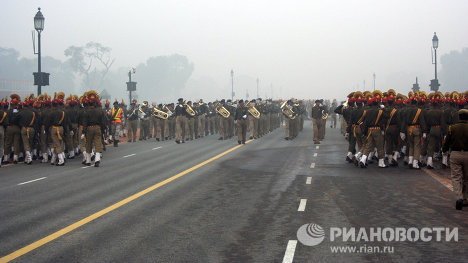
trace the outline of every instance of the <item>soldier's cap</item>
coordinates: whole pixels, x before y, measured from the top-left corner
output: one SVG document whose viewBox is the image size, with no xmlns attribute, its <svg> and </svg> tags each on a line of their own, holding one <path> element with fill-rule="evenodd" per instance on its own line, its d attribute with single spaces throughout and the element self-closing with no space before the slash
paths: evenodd
<svg viewBox="0 0 468 263">
<path fill-rule="evenodd" d="M 117 104 L 118 106 L 119 102 L 118 101 L 114 101 L 113 105 L 116 105 Z"/>
<path fill-rule="evenodd" d="M 321 100 L 315 100 L 315 103 L 321 103 Z"/>
<path fill-rule="evenodd" d="M 179 98 L 178 101 L 179 102 L 183 102 L 183 98 Z"/>
<path fill-rule="evenodd" d="M 230 99 L 228 99 L 227 102 L 232 102 L 232 100 Z"/>
<path fill-rule="evenodd" d="M 253 98 L 250 102 L 254 103 L 255 102 L 257 101 L 254 99 Z"/>
<path fill-rule="evenodd" d="M 245 101 L 242 99 L 238 101 L 240 102 L 238 103 L 243 103 Z"/>
<path fill-rule="evenodd" d="M 162 107 L 164 105 L 162 104 L 158 104 L 158 107 Z"/>
<path fill-rule="evenodd" d="M 262 98 L 258 98 L 259 101 L 262 101 Z"/>
<path fill-rule="evenodd" d="M 191 104 L 192 102 L 193 101 L 188 101 L 187 104 Z"/>
<path fill-rule="evenodd" d="M 221 99 L 221 102 L 224 103 L 225 101 L 225 99 Z"/>
</svg>

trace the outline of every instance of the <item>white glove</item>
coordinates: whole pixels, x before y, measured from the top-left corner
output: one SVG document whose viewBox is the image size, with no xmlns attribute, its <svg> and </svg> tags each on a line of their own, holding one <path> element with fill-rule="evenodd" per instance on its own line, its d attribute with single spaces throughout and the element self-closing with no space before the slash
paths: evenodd
<svg viewBox="0 0 468 263">
<path fill-rule="evenodd" d="M 382 108 L 384 108 L 386 107 L 382 104 L 381 103 L 380 108 L 384 109 Z"/>
<path fill-rule="evenodd" d="M 242 118 L 245 119 L 247 118 L 247 115 L 243 115 Z"/>
<path fill-rule="evenodd" d="M 385 131 L 382 130 L 381 133 L 383 135 L 385 135 Z"/>
<path fill-rule="evenodd" d="M 81 136 L 81 140 L 82 140 L 86 137 L 85 136 L 83 133 Z"/>
<path fill-rule="evenodd" d="M 400 138 L 403 140 L 405 140 L 406 136 L 405 133 L 400 132 Z"/>
<path fill-rule="evenodd" d="M 13 113 L 17 113 L 19 111 L 17 109 L 13 109 Z"/>
<path fill-rule="evenodd" d="M 349 137 L 349 133 L 345 133 L 345 138 L 347 141 Z"/>
<path fill-rule="evenodd" d="M 72 131 L 70 131 L 70 135 L 73 136 L 74 134 L 74 132 Z"/>
<path fill-rule="evenodd" d="M 426 139 L 427 135 L 426 133 L 423 133 L 423 138 Z"/>
</svg>

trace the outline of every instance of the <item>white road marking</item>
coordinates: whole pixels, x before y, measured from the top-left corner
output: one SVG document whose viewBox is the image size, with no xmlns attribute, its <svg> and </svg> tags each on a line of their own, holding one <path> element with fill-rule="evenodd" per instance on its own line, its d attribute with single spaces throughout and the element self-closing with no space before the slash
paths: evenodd
<svg viewBox="0 0 468 263">
<path fill-rule="evenodd" d="M 84 167 L 80 167 L 83 169 L 91 167 L 92 166 L 86 166 Z"/>
<path fill-rule="evenodd" d="M 312 178 L 313 177 L 307 177 L 306 184 L 311 184 Z"/>
<path fill-rule="evenodd" d="M 300 202 L 298 209 L 298 211 L 305 211 L 306 203 L 307 203 L 307 199 L 301 199 Z"/>
<path fill-rule="evenodd" d="M 285 263 L 292 263 L 293 261 L 295 251 L 297 243 L 297 240 L 289 240 L 287 246 L 284 257 L 282 262 Z"/>
<path fill-rule="evenodd" d="M 21 183 L 17 184 L 19 185 L 22 185 L 30 183 L 41 180 L 45 179 L 48 177 L 43 177 L 41 178 L 40 178 L 29 181 Z"/>
<path fill-rule="evenodd" d="M 315 163 L 313 163 L 315 162 L 311 163 L 310 168 L 315 168 Z"/>
<path fill-rule="evenodd" d="M 314 155 L 312 156 L 317 157 L 318 153 L 314 153 Z"/>
<path fill-rule="evenodd" d="M 320 147 L 321 146 L 316 146 L 316 149 L 319 149 Z"/>
<path fill-rule="evenodd" d="M 154 148 L 151 150 L 156 150 L 162 148 L 161 146 L 159 147 Z"/>
<path fill-rule="evenodd" d="M 131 154 L 129 155 L 124 156 L 121 158 L 126 158 L 129 157 L 137 155 L 135 154 Z"/>
</svg>

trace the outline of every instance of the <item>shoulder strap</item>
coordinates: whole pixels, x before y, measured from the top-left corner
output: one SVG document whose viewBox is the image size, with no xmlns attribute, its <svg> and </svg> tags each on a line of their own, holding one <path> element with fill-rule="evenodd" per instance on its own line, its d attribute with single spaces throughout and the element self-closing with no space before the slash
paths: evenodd
<svg viewBox="0 0 468 263">
<path fill-rule="evenodd" d="M 65 113 L 66 112 L 62 111 L 62 116 L 59 122 L 58 121 L 58 125 L 62 124 L 64 117 Z"/>
<path fill-rule="evenodd" d="M 366 116 L 367 110 L 364 110 L 362 115 L 358 121 L 358 124 L 362 122 L 365 116 Z"/>
<path fill-rule="evenodd" d="M 32 114 L 33 112 L 33 116 L 31 121 L 29 125 L 30 126 L 32 126 L 34 122 L 35 118 L 35 113 L 33 110 Z"/>
<path fill-rule="evenodd" d="M 382 114 L 383 110 L 379 110 L 379 112 L 374 125 L 377 125 L 380 118 Z"/>
<path fill-rule="evenodd" d="M 419 117 L 422 110 L 419 108 L 418 109 L 412 122 L 413 125 L 416 123 Z"/>
<path fill-rule="evenodd" d="M 396 108 L 393 108 L 390 114 L 390 117 L 388 121 L 387 120 L 386 130 L 387 130 L 390 124 L 393 117 L 397 110 Z"/>
</svg>

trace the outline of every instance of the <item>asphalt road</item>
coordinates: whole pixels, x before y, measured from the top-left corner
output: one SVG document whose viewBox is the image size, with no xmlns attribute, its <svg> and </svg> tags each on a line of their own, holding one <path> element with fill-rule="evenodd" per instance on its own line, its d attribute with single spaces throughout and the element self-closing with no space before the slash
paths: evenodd
<svg viewBox="0 0 468 263">
<path fill-rule="evenodd" d="M 468 209 L 459 212 L 454 209 L 455 196 L 449 189 L 424 172 L 399 168 L 378 169 L 375 164 L 364 170 L 344 162 L 347 146 L 338 129 L 328 129 L 325 141 L 318 147 L 313 144 L 311 122 L 306 122 L 304 130 L 294 141 L 284 141 L 284 128 L 225 153 L 237 145 L 237 140 L 218 141 L 216 135 L 178 145 L 173 142 L 150 141 L 124 144 L 117 148 L 109 147 L 99 168 L 83 168 L 79 159 L 70 161 L 63 168 L 37 163 L 30 166 L 18 164 L 0 169 L 0 258 L 32 244 L 37 244 L 36 248 L 16 258 L 12 262 L 286 262 L 289 258 L 294 262 L 468 262 Z M 331 241 L 327 232 L 330 227 L 404 227 L 458 227 L 458 242 L 354 242 Z M 326 238 L 321 244 L 311 247 L 298 242 L 296 246 L 287 246 L 297 240 L 298 227 L 308 223 L 315 223 L 326 229 Z M 65 234 L 50 237 L 46 242 L 35 242 L 115 204 L 169 178 L 173 178 L 155 189 L 96 218 L 82 221 L 82 225 Z M 332 253 L 330 247 L 345 245 L 394 246 L 394 253 Z M 221 153 L 225 155 L 210 160 Z"/>
</svg>

